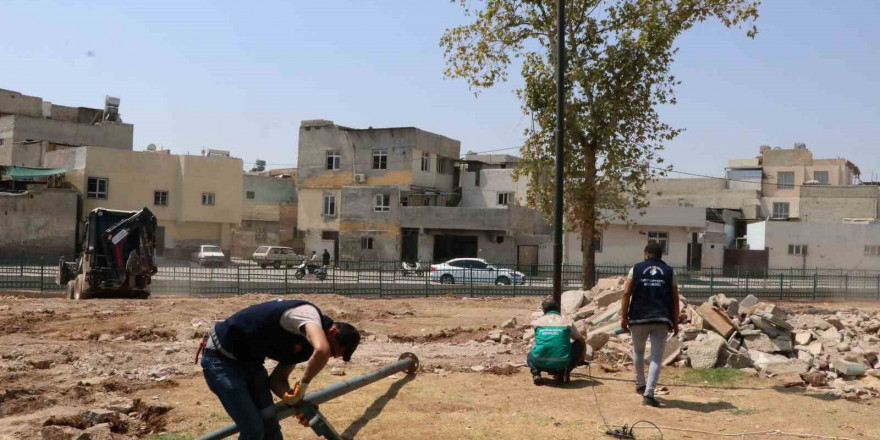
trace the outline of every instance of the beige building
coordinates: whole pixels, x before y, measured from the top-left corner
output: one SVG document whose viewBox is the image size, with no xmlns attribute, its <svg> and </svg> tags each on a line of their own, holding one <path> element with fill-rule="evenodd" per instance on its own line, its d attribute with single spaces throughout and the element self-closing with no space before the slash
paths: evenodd
<svg viewBox="0 0 880 440">
<path fill-rule="evenodd" d="M 79 146 L 92 146 L 128 150 L 132 150 L 133 138 L 133 125 L 121 122 L 118 112 L 118 99 L 107 97 L 105 109 L 60 106 L 36 97 L 24 95 L 18 92 L 0 89 L 0 165 L 13 165 L 35 167 L 41 167 L 45 153 L 58 149 Z"/>
<path fill-rule="evenodd" d="M 137 210 L 147 207 L 156 215 L 159 227 L 158 252 L 173 257 L 186 258 L 202 244 L 217 244 L 228 253 L 231 246 L 233 228 L 239 226 L 242 218 L 243 164 L 240 159 L 225 157 L 210 157 L 168 154 L 168 150 L 137 152 L 95 147 L 83 147 L 58 150 L 46 153 L 45 166 L 67 168 L 66 180 L 83 194 L 83 220 L 89 211 L 99 207 L 122 210 Z"/>
<path fill-rule="evenodd" d="M 748 238 L 750 247 L 764 249 L 769 253 L 770 266 L 774 268 L 810 268 L 856 270 L 880 270 L 880 223 L 855 224 L 851 223 L 827 223 L 771 220 L 750 224 L 748 228 Z"/>
</svg>

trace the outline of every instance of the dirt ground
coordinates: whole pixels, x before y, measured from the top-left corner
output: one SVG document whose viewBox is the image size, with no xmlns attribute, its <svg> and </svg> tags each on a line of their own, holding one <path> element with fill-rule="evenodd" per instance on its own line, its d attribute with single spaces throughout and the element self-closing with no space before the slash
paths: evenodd
<svg viewBox="0 0 880 440">
<path fill-rule="evenodd" d="M 602 423 L 593 392 L 609 424 L 620 425 L 645 419 L 662 427 L 710 431 L 719 435 L 664 430 L 663 438 L 718 438 L 720 434 L 777 430 L 861 439 L 880 439 L 879 402 L 838 400 L 804 388 L 786 388 L 772 379 L 749 377 L 718 386 L 689 380 L 685 369 L 666 368 L 660 380 L 670 393 L 660 397 L 667 407 L 659 409 L 641 407 L 629 370 L 615 371 L 615 363 L 594 362 L 591 379 L 586 368 L 577 370 L 571 383 L 563 387 L 533 385 L 524 361 L 529 347 L 522 339 L 523 327 L 505 331 L 513 343 L 501 344 L 486 341 L 487 332 L 514 316 L 520 325 L 527 324 L 539 301 L 534 298 L 477 299 L 448 297 L 391 299 L 364 299 L 325 295 L 305 296 L 334 319 L 354 323 L 366 336 L 343 377 L 329 375 L 329 366 L 310 387 L 314 390 L 396 360 L 402 352 L 413 352 L 421 359 L 421 370 L 413 379 L 399 374 L 322 405 L 321 409 L 336 429 L 350 439 L 577 439 L 608 438 L 597 430 Z M 160 297 L 142 301 L 102 300 L 75 302 L 58 299 L 0 295 L 0 440 L 49 438 L 44 424 L 82 426 L 84 410 L 97 411 L 109 402 L 139 399 L 124 415 L 111 419 L 112 438 L 192 438 L 231 423 L 216 398 L 209 390 L 193 360 L 200 336 L 214 319 L 225 317 L 248 305 L 275 297 L 264 294 L 227 298 Z M 286 439 L 314 439 L 314 433 L 289 419 L 281 422 Z M 816 307 L 838 310 L 844 308 L 880 309 L 880 303 L 812 303 Z M 637 438 L 661 438 L 655 429 L 637 429 Z M 748 438 L 780 438 L 768 435 Z"/>
</svg>

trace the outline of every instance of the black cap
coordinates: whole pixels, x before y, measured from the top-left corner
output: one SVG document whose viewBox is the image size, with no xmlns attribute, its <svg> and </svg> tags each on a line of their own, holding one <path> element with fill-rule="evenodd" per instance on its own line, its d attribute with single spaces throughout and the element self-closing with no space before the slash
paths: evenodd
<svg viewBox="0 0 880 440">
<path fill-rule="evenodd" d="M 335 326 L 338 332 L 337 336 L 339 345 L 343 348 L 343 359 L 345 362 L 349 362 L 360 341 L 360 335 L 356 328 L 350 324 L 342 322 L 335 322 L 334 326 Z"/>
</svg>

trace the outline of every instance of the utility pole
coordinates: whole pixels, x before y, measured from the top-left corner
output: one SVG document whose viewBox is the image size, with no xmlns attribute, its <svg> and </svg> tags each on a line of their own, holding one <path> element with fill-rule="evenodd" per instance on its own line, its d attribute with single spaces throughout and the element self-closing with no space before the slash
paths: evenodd
<svg viewBox="0 0 880 440">
<path fill-rule="evenodd" d="M 563 234 L 564 199 L 563 194 L 564 150 L 564 102 L 565 42 L 565 19 L 564 0 L 558 0 L 557 11 L 557 45 L 556 67 L 557 85 L 555 155 L 555 166 L 554 233 L 553 276 L 553 298 L 561 305 L 562 282 Z"/>
</svg>

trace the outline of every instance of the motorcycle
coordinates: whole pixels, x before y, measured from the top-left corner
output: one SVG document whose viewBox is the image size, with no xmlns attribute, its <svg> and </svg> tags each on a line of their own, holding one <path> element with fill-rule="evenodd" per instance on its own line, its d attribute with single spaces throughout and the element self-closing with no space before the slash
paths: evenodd
<svg viewBox="0 0 880 440">
<path fill-rule="evenodd" d="M 420 261 L 415 261 L 417 262 L 411 264 L 404 261 L 401 264 L 402 275 L 405 276 L 414 275 L 419 276 L 421 268 Z"/>
<path fill-rule="evenodd" d="M 296 279 L 300 280 L 304 278 L 307 274 L 314 274 L 317 279 L 322 281 L 326 279 L 327 275 L 327 267 L 322 265 L 320 266 L 309 264 L 307 264 L 308 262 L 304 260 L 297 268 L 294 275 Z"/>
</svg>

